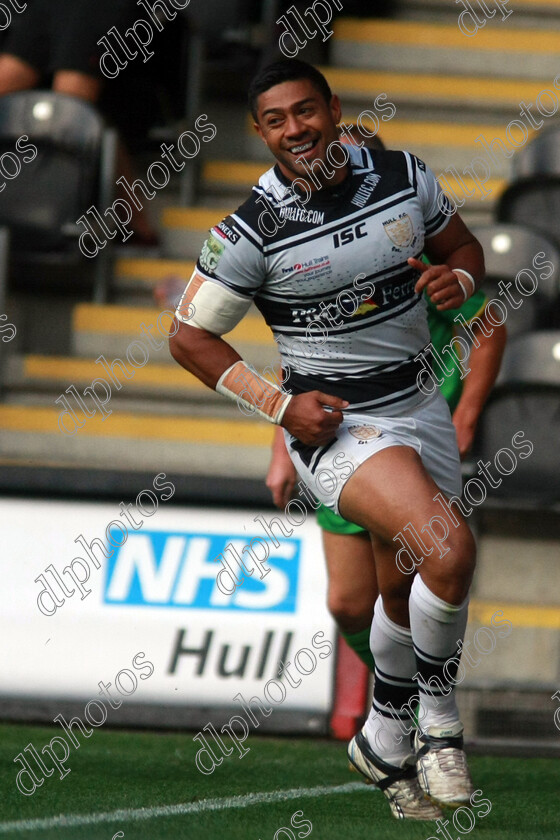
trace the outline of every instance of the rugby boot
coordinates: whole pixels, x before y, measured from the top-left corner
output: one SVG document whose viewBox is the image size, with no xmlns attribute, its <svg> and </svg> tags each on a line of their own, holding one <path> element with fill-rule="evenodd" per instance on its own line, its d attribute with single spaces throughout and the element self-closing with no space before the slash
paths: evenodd
<svg viewBox="0 0 560 840">
<path fill-rule="evenodd" d="M 419 783 L 423 791 L 436 803 L 450 807 L 458 807 L 470 804 L 470 798 L 474 790 L 463 748 L 463 726 L 459 720 L 449 727 L 429 727 L 426 732 L 416 730 L 414 743 L 416 754 L 416 767 Z"/>
<path fill-rule="evenodd" d="M 350 742 L 348 748 L 349 767 L 353 771 L 361 773 L 368 784 L 373 784 L 380 789 L 388 800 L 393 816 L 398 819 L 435 820 L 443 816 L 442 811 L 428 799 L 420 787 L 416 775 L 414 754 L 407 756 L 398 767 L 386 763 L 373 752 L 362 729 Z"/>
</svg>

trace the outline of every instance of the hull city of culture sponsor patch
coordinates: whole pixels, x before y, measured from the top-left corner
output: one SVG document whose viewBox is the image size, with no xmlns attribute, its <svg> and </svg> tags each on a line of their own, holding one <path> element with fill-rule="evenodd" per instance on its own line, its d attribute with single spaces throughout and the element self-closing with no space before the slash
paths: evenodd
<svg viewBox="0 0 560 840">
<path fill-rule="evenodd" d="M 225 245 L 221 244 L 211 233 L 203 246 L 199 260 L 202 267 L 207 272 L 212 273 L 216 270 L 219 260 L 224 250 Z"/>
<path fill-rule="evenodd" d="M 414 230 L 412 221 L 407 213 L 401 213 L 398 218 L 389 220 L 383 223 L 385 232 L 393 244 L 400 248 L 404 248 L 413 244 L 414 234 Z"/>
<path fill-rule="evenodd" d="M 356 425 L 348 428 L 349 433 L 358 440 L 360 444 L 364 444 L 381 436 L 381 430 L 373 425 Z"/>
</svg>

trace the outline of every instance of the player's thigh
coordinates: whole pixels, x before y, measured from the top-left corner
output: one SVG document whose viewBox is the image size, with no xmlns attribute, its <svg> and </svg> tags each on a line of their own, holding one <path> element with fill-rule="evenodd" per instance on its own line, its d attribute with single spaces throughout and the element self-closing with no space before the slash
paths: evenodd
<svg viewBox="0 0 560 840">
<path fill-rule="evenodd" d="M 395 535 L 410 521 L 415 525 L 423 526 L 436 511 L 439 506 L 434 498 L 439 491 L 437 486 L 424 467 L 420 458 L 412 447 L 395 445 L 375 453 L 357 468 L 344 484 L 339 501 L 340 513 L 344 518 L 356 523 L 390 543 Z"/>
<path fill-rule="evenodd" d="M 337 534 L 323 530 L 323 541 L 328 577 L 328 609 L 345 632 L 356 632 L 369 626 L 373 616 L 373 611 L 378 592 L 375 564 L 370 538 L 367 532 L 359 534 Z"/>
<path fill-rule="evenodd" d="M 440 490 L 425 468 L 417 452 L 409 446 L 394 446 L 375 453 L 357 469 L 344 485 L 339 502 L 341 515 L 369 530 L 389 546 L 394 546 L 395 554 L 411 534 L 418 535 L 412 540 L 423 579 L 430 577 L 431 581 L 449 580 L 455 575 L 461 582 L 470 581 L 474 567 L 474 545 L 471 533 L 465 521 L 458 517 L 455 524 L 445 517 L 444 510 L 437 498 Z"/>
</svg>

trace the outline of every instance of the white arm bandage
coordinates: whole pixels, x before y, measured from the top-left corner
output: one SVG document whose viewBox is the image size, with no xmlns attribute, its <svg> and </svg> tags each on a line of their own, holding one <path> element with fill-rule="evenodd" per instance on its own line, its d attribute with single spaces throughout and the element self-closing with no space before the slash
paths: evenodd
<svg viewBox="0 0 560 840">
<path fill-rule="evenodd" d="M 220 284 L 207 280 L 195 271 L 192 276 L 177 307 L 176 316 L 178 320 L 198 328 L 203 329 L 215 335 L 220 336 L 232 330 L 245 315 L 251 304 L 251 300 L 237 295 Z"/>
<path fill-rule="evenodd" d="M 476 284 L 474 279 L 470 273 L 463 269 L 452 269 L 452 272 L 456 274 L 458 282 L 463 292 L 465 302 L 469 298 L 475 293 L 476 289 Z M 471 290 L 469 294 L 466 289 L 466 288 L 458 274 L 463 275 L 471 284 Z"/>
<path fill-rule="evenodd" d="M 279 425 L 293 396 L 283 392 L 275 385 L 265 379 L 240 359 L 226 370 L 219 379 L 216 385 L 216 391 L 236 401 L 243 413 L 252 415 L 256 413 L 265 419 Z"/>
</svg>

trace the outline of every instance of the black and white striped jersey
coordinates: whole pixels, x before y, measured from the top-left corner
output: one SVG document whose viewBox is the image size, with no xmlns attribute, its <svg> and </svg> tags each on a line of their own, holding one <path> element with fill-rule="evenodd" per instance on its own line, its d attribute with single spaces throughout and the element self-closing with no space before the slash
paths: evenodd
<svg viewBox="0 0 560 840">
<path fill-rule="evenodd" d="M 415 380 L 421 367 L 413 359 L 430 343 L 424 299 L 413 291 L 418 275 L 405 260 L 422 255 L 425 239 L 444 230 L 452 210 L 431 171 L 418 158 L 406 152 L 372 151 L 347 145 L 351 166 L 348 176 L 339 186 L 314 191 L 305 204 L 276 165 L 262 175 L 249 200 L 211 230 L 197 264 L 198 272 L 211 281 L 219 283 L 237 295 L 254 300 L 273 332 L 287 376 L 284 387 L 293 394 L 318 389 L 350 401 L 350 410 L 401 411 L 421 399 Z"/>
</svg>

